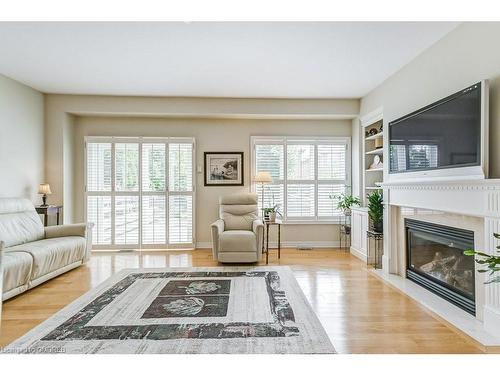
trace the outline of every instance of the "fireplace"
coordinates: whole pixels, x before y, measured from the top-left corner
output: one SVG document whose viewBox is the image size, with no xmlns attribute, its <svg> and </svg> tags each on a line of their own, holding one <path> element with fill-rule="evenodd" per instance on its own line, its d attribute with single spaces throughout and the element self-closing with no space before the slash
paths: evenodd
<svg viewBox="0 0 500 375">
<path fill-rule="evenodd" d="M 475 277 L 474 258 L 463 254 L 464 250 L 474 248 L 474 232 L 411 219 L 405 219 L 407 255 L 407 278 L 417 283 L 473 315 L 475 315 Z"/>
</svg>

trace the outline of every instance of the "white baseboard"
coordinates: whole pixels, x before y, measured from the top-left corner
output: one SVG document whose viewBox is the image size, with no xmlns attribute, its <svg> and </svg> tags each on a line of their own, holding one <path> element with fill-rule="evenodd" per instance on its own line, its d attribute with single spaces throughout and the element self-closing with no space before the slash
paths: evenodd
<svg viewBox="0 0 500 375">
<path fill-rule="evenodd" d="M 367 262 L 367 256 L 358 250 L 352 247 L 350 247 L 350 252 L 351 254 L 364 262 Z"/>
<path fill-rule="evenodd" d="M 210 242 L 196 242 L 196 248 L 199 249 L 211 249 L 212 247 L 212 243 Z"/>
<path fill-rule="evenodd" d="M 340 241 L 282 241 L 280 247 L 285 248 L 307 247 L 318 248 L 336 248 L 340 246 Z M 212 246 L 211 242 L 196 242 L 196 248 L 203 249 L 207 248 L 211 249 Z M 269 245 L 272 248 L 277 248 L 277 242 L 270 242 Z"/>
</svg>

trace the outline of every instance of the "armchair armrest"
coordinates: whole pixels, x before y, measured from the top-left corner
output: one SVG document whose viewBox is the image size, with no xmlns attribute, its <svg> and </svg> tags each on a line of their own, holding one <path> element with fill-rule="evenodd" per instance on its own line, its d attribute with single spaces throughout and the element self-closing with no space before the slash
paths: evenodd
<svg viewBox="0 0 500 375">
<path fill-rule="evenodd" d="M 211 224 L 212 246 L 212 250 L 214 259 L 217 259 L 217 255 L 219 251 L 219 237 L 222 232 L 224 232 L 224 229 L 225 225 L 223 220 L 222 219 L 218 219 L 213 223 Z"/>
<path fill-rule="evenodd" d="M 257 219 L 255 220 L 254 220 L 252 225 L 252 229 L 256 236 L 257 244 L 257 248 L 258 258 L 259 262 L 262 256 L 261 244 L 263 243 L 264 235 L 264 225 L 262 220 L 261 219 Z"/>
<path fill-rule="evenodd" d="M 217 220 L 211 224 L 212 231 L 214 229 L 216 229 L 218 234 L 220 235 L 224 230 L 225 228 L 225 224 L 223 220 L 221 219 L 219 219 Z"/>
<path fill-rule="evenodd" d="M 87 230 L 92 228 L 93 224 L 79 223 L 81 224 L 74 224 L 55 226 L 45 227 L 45 239 L 61 237 L 74 236 L 87 237 Z"/>
<path fill-rule="evenodd" d="M 261 219 L 257 219 L 253 221 L 252 228 L 253 232 L 257 235 L 260 230 L 264 231 L 264 225 L 262 220 Z"/>
</svg>

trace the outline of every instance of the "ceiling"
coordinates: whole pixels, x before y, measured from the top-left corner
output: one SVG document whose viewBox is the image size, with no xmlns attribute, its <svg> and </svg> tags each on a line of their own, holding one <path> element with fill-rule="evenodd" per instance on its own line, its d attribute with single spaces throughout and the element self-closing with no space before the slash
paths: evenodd
<svg viewBox="0 0 500 375">
<path fill-rule="evenodd" d="M 262 98 L 358 98 L 363 96 L 457 26 L 457 23 L 435 22 L 348 22 L 290 22 L 284 23 L 242 22 L 184 23 L 180 22 L 76 23 L 4 23 L 0 24 L 0 73 L 46 93 L 91 94 L 147 96 L 245 97 Z"/>
</svg>

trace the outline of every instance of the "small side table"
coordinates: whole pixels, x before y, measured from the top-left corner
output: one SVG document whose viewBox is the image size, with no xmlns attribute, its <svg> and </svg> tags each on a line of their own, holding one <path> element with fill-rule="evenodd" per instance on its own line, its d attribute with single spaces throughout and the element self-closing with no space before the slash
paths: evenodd
<svg viewBox="0 0 500 375">
<path fill-rule="evenodd" d="M 368 244 L 367 265 L 373 265 L 375 269 L 381 269 L 382 267 L 383 243 L 382 244 L 383 237 L 383 233 L 372 230 L 368 230 L 367 233 L 368 240 Z M 374 253 L 372 252 L 372 248 L 370 239 L 372 239 L 374 243 Z"/>
<path fill-rule="evenodd" d="M 55 215 L 56 217 L 56 221 L 57 225 L 60 225 L 60 218 L 62 211 L 63 206 L 59 205 L 49 205 L 47 206 L 36 206 L 35 208 L 37 213 L 41 215 L 43 215 L 43 225 L 46 227 L 48 223 L 48 216 Z"/>
<path fill-rule="evenodd" d="M 282 222 L 279 218 L 274 221 L 264 220 L 265 231 L 266 235 L 266 244 L 265 248 L 266 258 L 266 265 L 268 264 L 269 252 L 269 227 L 273 225 L 277 225 L 277 230 L 278 230 L 277 234 L 278 244 L 278 259 L 280 259 L 281 241 L 281 228 Z"/>
<path fill-rule="evenodd" d="M 341 219 L 340 222 L 339 229 L 339 233 L 340 249 L 347 250 L 349 250 L 351 245 L 351 214 L 347 215 L 344 214 Z"/>
</svg>

